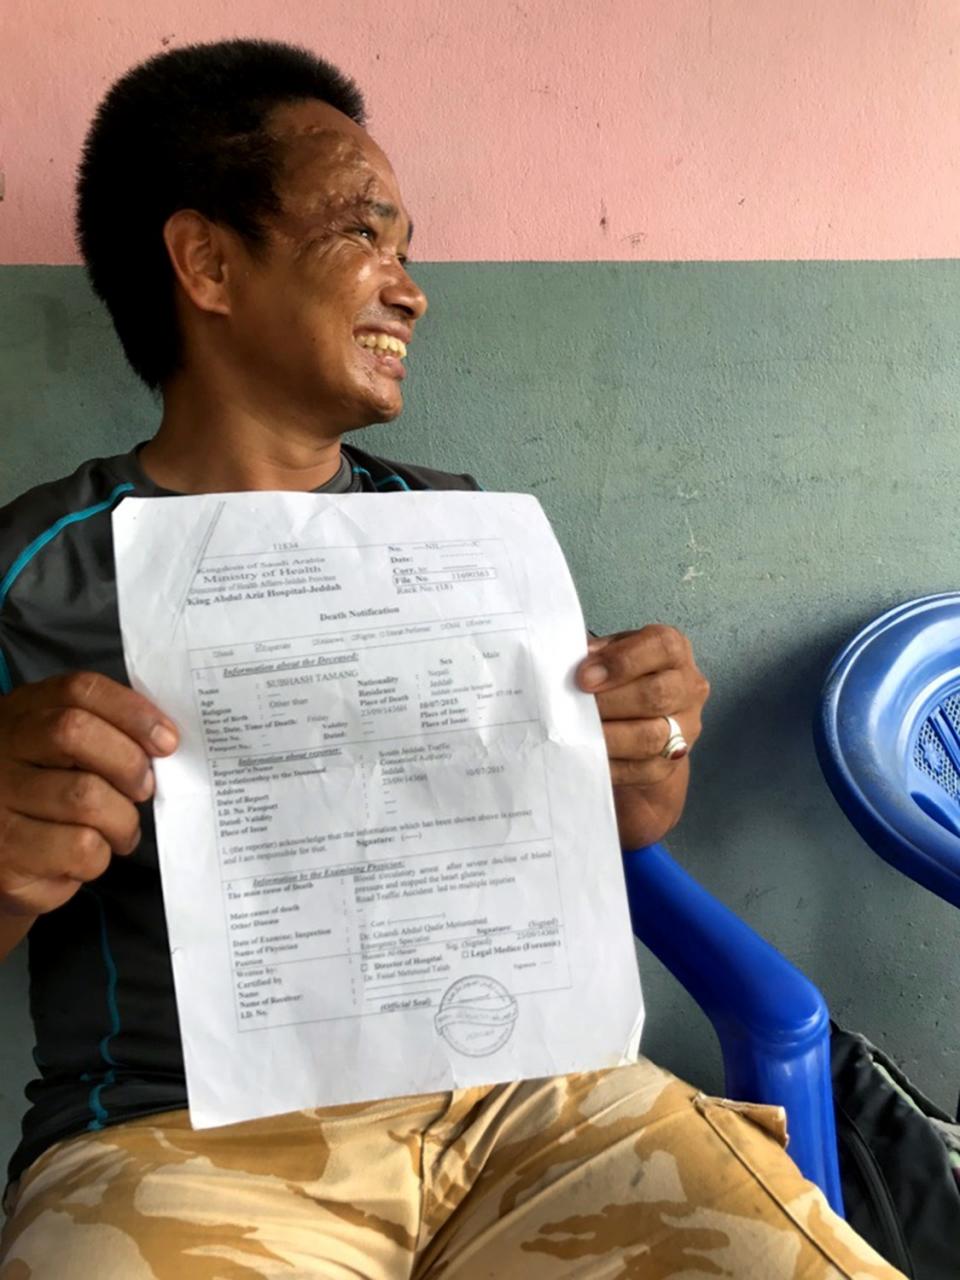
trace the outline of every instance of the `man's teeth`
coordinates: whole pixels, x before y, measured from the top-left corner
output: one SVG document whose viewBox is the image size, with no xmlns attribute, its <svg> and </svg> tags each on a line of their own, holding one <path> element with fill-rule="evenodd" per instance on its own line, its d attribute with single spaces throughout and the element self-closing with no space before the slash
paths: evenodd
<svg viewBox="0 0 960 1280">
<path fill-rule="evenodd" d="M 366 348 L 396 355 L 403 359 L 407 354 L 406 344 L 401 340 L 385 334 L 362 333 L 356 336 L 357 343 Z"/>
</svg>

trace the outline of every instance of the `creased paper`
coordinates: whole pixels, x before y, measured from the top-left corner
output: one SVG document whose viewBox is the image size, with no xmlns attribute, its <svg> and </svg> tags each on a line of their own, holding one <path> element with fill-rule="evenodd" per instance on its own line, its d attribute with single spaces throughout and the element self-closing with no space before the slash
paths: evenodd
<svg viewBox="0 0 960 1280">
<path fill-rule="evenodd" d="M 123 501 L 113 516 L 122 634 L 130 681 L 178 723 L 182 746 L 156 766 L 159 853 L 192 1120 L 200 1128 L 298 1109 L 598 1068 L 634 1057 L 643 1016 L 603 740 L 594 699 L 574 688 L 573 670 L 585 651 L 585 627 L 565 561 L 540 506 L 531 496 L 449 493 L 333 496 L 252 492 Z"/>
</svg>

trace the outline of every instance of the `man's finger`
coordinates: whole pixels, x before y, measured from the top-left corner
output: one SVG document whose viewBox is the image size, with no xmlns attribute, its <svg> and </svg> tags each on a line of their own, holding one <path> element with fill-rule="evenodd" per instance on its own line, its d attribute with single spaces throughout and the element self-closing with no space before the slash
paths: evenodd
<svg viewBox="0 0 960 1280">
<path fill-rule="evenodd" d="M 22 816 L 54 823 L 90 827 L 97 830 L 115 854 L 130 854 L 139 842 L 140 834 L 139 813 L 132 802 L 97 774 L 74 769 L 57 769 L 15 764 L 4 768 L 4 802 L 7 808 Z"/>
<path fill-rule="evenodd" d="M 0 866 L 0 897 L 31 900 L 41 891 L 43 881 L 68 878 L 76 882 L 88 882 L 103 874 L 110 862 L 111 850 L 101 834 L 93 828 L 41 821 L 12 812 L 0 832 L 0 849 L 4 852 Z"/>
<path fill-rule="evenodd" d="M 673 775 L 677 767 L 676 763 L 657 757 L 642 761 L 627 759 L 610 759 L 611 780 L 614 787 L 635 786 L 644 787 L 655 786 Z"/>
<path fill-rule="evenodd" d="M 636 631 L 605 638 L 606 643 L 596 646 L 591 645 L 589 655 L 578 667 L 577 682 L 581 688 L 591 692 L 618 687 L 644 675 L 663 670 L 679 668 L 692 660 L 689 641 L 677 629 L 659 624 L 653 624 Z"/>
<path fill-rule="evenodd" d="M 77 709 L 95 715 L 138 744 L 150 756 L 166 755 L 176 749 L 178 737 L 175 725 L 145 697 L 126 686 L 99 673 L 76 672 L 15 689 L 5 700 L 17 725 L 17 736 L 23 720 L 40 711 Z"/>
<path fill-rule="evenodd" d="M 675 715 L 690 706 L 693 700 L 689 683 L 681 672 L 674 670 L 663 670 L 641 677 L 626 685 L 613 688 L 595 695 L 598 708 L 602 720 L 649 719 L 667 715 Z"/>
<path fill-rule="evenodd" d="M 62 769 L 75 769 L 98 774 L 119 791 L 135 802 L 145 801 L 153 792 L 154 783 L 150 756 L 135 740 L 94 713 L 74 707 L 52 707 L 21 720 L 12 755 L 15 760 L 29 764 Z"/>
<path fill-rule="evenodd" d="M 622 720 L 605 722 L 602 726 L 608 754 L 611 760 L 647 761 L 659 758 L 670 737 L 670 730 L 664 717 L 653 719 Z M 691 715 L 675 717 L 689 748 L 693 746 L 699 735 L 700 729 L 699 718 L 695 725 Z"/>
</svg>

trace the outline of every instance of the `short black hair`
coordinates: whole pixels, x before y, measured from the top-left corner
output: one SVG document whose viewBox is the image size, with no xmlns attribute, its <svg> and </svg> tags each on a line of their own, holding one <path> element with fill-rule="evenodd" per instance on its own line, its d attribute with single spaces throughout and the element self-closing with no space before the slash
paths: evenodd
<svg viewBox="0 0 960 1280">
<path fill-rule="evenodd" d="M 77 178 L 76 237 L 92 286 L 108 308 L 128 361 L 141 379 L 156 391 L 179 366 L 181 351 L 174 299 L 174 276 L 162 235 L 165 222 L 176 210 L 190 208 L 233 228 L 255 249 L 265 243 L 264 219 L 280 210 L 275 184 L 282 158 L 266 127 L 269 114 L 280 105 L 311 98 L 326 102 L 362 126 L 365 122 L 365 102 L 356 84 L 335 66 L 306 49 L 279 42 L 239 39 L 170 49 L 133 68 L 112 86 L 98 108 L 85 141 Z"/>
</svg>

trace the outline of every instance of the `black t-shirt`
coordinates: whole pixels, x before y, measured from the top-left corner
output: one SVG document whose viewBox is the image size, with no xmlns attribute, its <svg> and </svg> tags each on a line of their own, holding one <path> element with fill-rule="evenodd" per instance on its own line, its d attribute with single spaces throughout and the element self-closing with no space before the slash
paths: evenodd
<svg viewBox="0 0 960 1280">
<path fill-rule="evenodd" d="M 23 1120 L 23 1138 L 9 1165 L 14 1179 L 51 1144 L 73 1134 L 186 1105 L 185 1078 L 161 890 L 152 804 L 141 805 L 142 841 L 133 856 L 114 859 L 102 877 L 81 889 L 66 905 L 37 919 L 29 934 L 30 1003 L 36 1036 L 35 1062 L 41 1075 L 26 1088 L 31 1107 Z M 127 684 L 118 619 L 110 512 L 127 496 L 169 497 L 142 472 L 134 452 L 84 463 L 72 476 L 30 490 L 0 511 L 0 695 L 19 685 L 77 669 L 96 670 Z M 394 492 L 480 488 L 471 477 L 392 463 L 344 446 L 342 467 L 323 492 Z"/>
</svg>

